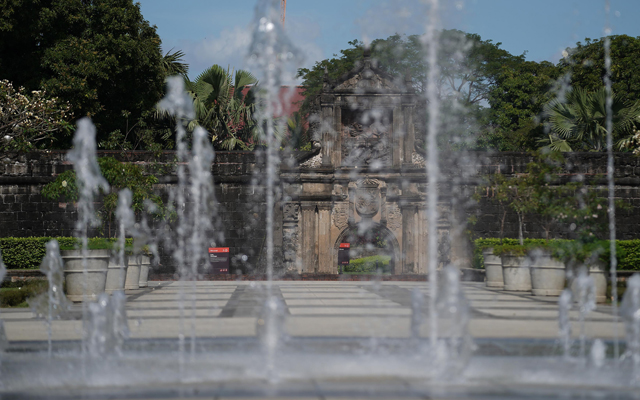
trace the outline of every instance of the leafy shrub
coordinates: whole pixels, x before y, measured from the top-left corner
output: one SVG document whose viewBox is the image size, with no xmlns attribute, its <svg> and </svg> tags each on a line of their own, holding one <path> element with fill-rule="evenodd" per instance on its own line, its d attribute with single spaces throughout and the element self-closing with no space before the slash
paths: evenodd
<svg viewBox="0 0 640 400">
<path fill-rule="evenodd" d="M 601 261 L 608 263 L 610 258 L 610 252 L 609 241 L 595 241 L 588 243 L 581 243 L 576 241 L 556 239 L 548 241 L 541 239 L 525 239 L 525 246 L 519 246 L 517 239 L 506 238 L 502 240 L 502 246 L 499 238 L 484 238 L 475 240 L 473 263 L 473 268 L 484 268 L 484 260 L 482 254 L 482 250 L 486 248 L 493 247 L 496 255 L 509 251 L 523 255 L 533 247 L 545 247 L 549 249 L 556 258 L 565 260 L 571 258 L 578 261 L 583 261 L 589 257 L 592 253 L 598 253 Z M 618 270 L 640 271 L 640 239 L 632 240 L 617 240 L 616 247 L 617 266 Z"/>
<path fill-rule="evenodd" d="M 0 238 L 0 249 L 2 252 L 2 257 L 7 269 L 38 269 L 46 253 L 45 244 L 55 238 L 49 237 L 27 237 L 25 238 Z M 103 238 L 90 238 L 88 244 L 88 249 L 110 249 L 115 248 L 117 239 L 113 238 L 109 239 Z M 59 237 L 55 240 L 58 240 L 61 250 L 70 250 L 80 248 L 80 241 L 74 237 Z M 125 241 L 125 247 L 132 247 L 132 239 L 128 238 Z"/>
<path fill-rule="evenodd" d="M 391 257 L 389 256 L 375 255 L 377 256 L 372 256 L 351 260 L 349 265 L 344 265 L 343 271 L 347 273 L 367 273 L 365 272 L 375 273 L 377 266 L 382 269 L 382 272 L 389 272 L 389 264 Z"/>
<path fill-rule="evenodd" d="M 102 206 L 100 213 L 108 235 L 111 236 L 111 227 L 115 220 L 115 212 L 117 208 L 119 190 L 127 188 L 132 191 L 132 208 L 135 213 L 143 212 L 145 200 L 149 200 L 157 206 L 159 215 L 164 211 L 164 204 L 160 196 L 153 193 L 153 185 L 159 181 L 156 177 L 146 173 L 140 165 L 122 162 L 112 157 L 102 157 L 97 160 L 102 174 L 111 187 L 108 193 L 103 193 Z M 49 183 L 42 188 L 41 193 L 44 197 L 50 200 L 62 199 L 66 201 L 76 201 L 78 197 L 78 189 L 75 171 L 69 170 L 58 175 L 54 181 Z"/>
<path fill-rule="evenodd" d="M 26 300 L 39 294 L 45 292 L 48 288 L 48 284 L 46 280 L 33 280 L 26 282 L 20 282 L 18 287 L 4 288 L 0 289 L 0 307 L 19 307 L 26 306 Z"/>
</svg>

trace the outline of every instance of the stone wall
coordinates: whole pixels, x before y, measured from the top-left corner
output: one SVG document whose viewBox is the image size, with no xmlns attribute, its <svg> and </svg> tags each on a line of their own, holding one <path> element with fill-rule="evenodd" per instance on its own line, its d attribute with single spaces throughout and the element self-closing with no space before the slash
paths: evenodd
<svg viewBox="0 0 640 400">
<path fill-rule="evenodd" d="M 2 154 L 0 158 L 0 237 L 55 236 L 72 236 L 77 213 L 74 204 L 61 201 L 48 201 L 39 194 L 42 186 L 71 166 L 65 159 L 65 152 L 51 151 L 25 154 Z M 264 266 L 266 229 L 265 222 L 264 167 L 259 154 L 248 152 L 217 152 L 212 169 L 216 186 L 216 197 L 219 202 L 218 228 L 224 232 L 224 242 L 215 245 L 229 247 L 234 270 L 239 269 L 244 273 L 252 272 Z M 640 159 L 628 153 L 617 153 L 615 167 L 616 197 L 625 201 L 630 208 L 618 211 L 616 216 L 618 239 L 640 238 Z M 523 172 L 531 157 L 521 153 L 475 153 L 471 164 L 467 159 L 453 167 L 443 170 L 451 176 L 466 176 L 465 180 L 459 182 L 465 189 L 462 200 L 467 200 L 477 184 L 479 175 L 495 173 L 511 174 Z M 100 156 L 110 155 L 148 167 L 160 164 L 167 172 L 158 177 L 157 191 L 167 197 L 168 189 L 177 184 L 173 152 L 165 152 L 155 159 L 153 154 L 142 152 L 132 152 L 125 155 L 113 152 L 100 152 Z M 571 165 L 564 177 L 568 179 L 575 174 L 582 174 L 606 195 L 606 182 L 602 177 L 606 172 L 606 154 L 592 153 L 575 153 L 567 155 Z M 478 222 L 470 227 L 478 237 L 498 237 L 500 233 L 500 222 L 502 211 L 490 198 L 483 197 L 477 205 L 469 206 L 468 200 L 460 215 L 477 214 Z M 277 201 L 275 224 L 276 265 L 281 265 L 282 249 L 282 212 Z M 534 216 L 526 216 L 525 237 L 543 237 L 543 231 Z M 504 237 L 517 237 L 517 219 L 515 213 L 507 212 Z M 300 153 L 287 160 L 295 165 L 313 153 Z M 164 254 L 162 264 L 167 272 L 173 268 L 169 254 Z M 558 237 L 570 237 L 570 231 L 559 228 L 555 233 Z M 96 229 L 91 235 L 100 235 Z M 461 174 L 463 170 L 471 173 Z"/>
<path fill-rule="evenodd" d="M 616 231 L 618 239 L 633 239 L 640 238 L 640 158 L 628 153 L 615 153 L 614 173 L 615 185 L 615 198 L 624 202 L 628 209 L 616 209 Z M 587 182 L 604 196 L 608 196 L 608 190 L 606 178 L 607 164 L 607 153 L 592 153 L 565 153 L 568 168 L 563 175 L 562 180 L 571 179 L 578 175 L 582 175 Z M 477 217 L 477 223 L 469 228 L 479 237 L 499 237 L 502 214 L 504 210 L 484 192 L 478 205 L 467 211 L 469 215 L 474 213 Z M 522 153 L 504 152 L 483 156 L 479 174 L 503 173 L 508 175 L 525 172 L 527 163 L 532 161 L 532 157 Z M 525 215 L 524 236 L 530 238 L 544 238 L 545 234 L 540 222 L 540 218 L 535 215 Z M 518 221 L 517 216 L 512 210 L 507 210 L 504 233 L 504 237 L 518 238 Z M 554 233 L 554 237 L 563 238 L 571 238 L 571 231 L 566 227 L 557 227 Z M 478 182 L 469 182 L 471 186 Z"/>
</svg>

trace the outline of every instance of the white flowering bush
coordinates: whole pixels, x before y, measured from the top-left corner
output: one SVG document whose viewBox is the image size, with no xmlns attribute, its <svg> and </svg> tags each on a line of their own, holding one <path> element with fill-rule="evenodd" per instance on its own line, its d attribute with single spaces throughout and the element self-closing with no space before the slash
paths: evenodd
<svg viewBox="0 0 640 400">
<path fill-rule="evenodd" d="M 55 98 L 47 98 L 45 91 L 33 91 L 28 94 L 22 86 L 16 90 L 8 80 L 0 80 L 0 151 L 15 150 L 20 151 L 51 146 L 57 135 L 70 134 L 74 128 L 69 122 L 73 116 L 70 110 L 70 105 Z"/>
</svg>

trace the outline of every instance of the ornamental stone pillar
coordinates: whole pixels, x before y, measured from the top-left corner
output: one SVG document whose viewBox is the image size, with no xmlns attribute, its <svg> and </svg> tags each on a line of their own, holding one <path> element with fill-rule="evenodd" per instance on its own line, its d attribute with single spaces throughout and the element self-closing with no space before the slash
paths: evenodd
<svg viewBox="0 0 640 400">
<path fill-rule="evenodd" d="M 302 272 L 313 273 L 318 271 L 317 235 L 317 226 L 316 222 L 317 218 L 316 203 L 304 203 L 301 205 L 302 215 L 302 230 L 301 234 L 302 238 Z"/>
</svg>

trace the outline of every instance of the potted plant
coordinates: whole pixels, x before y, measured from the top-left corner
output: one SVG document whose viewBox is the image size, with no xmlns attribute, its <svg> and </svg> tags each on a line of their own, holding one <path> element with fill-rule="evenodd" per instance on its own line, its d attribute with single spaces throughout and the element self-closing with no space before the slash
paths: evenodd
<svg viewBox="0 0 640 400">
<path fill-rule="evenodd" d="M 107 240 L 103 238 L 94 238 L 88 240 L 88 247 L 85 255 L 77 244 L 73 246 L 60 246 L 61 250 L 61 254 L 64 264 L 65 285 L 68 298 L 72 301 L 79 302 L 86 300 L 96 300 L 99 294 L 105 292 L 109 260 L 112 244 Z"/>
<path fill-rule="evenodd" d="M 504 290 L 511 291 L 531 291 L 531 275 L 529 269 L 529 265 L 527 262 L 527 247 L 523 245 L 512 245 L 505 244 L 494 247 L 494 254 L 501 258 L 504 283 Z"/>
</svg>

